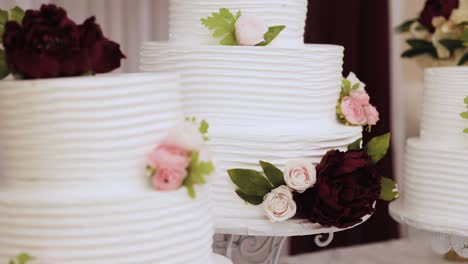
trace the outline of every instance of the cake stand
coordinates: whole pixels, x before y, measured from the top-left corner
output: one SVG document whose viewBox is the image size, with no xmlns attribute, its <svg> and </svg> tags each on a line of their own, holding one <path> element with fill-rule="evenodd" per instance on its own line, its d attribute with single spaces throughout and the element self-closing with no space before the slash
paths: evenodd
<svg viewBox="0 0 468 264">
<path fill-rule="evenodd" d="M 313 224 L 306 220 L 291 220 L 280 223 L 272 223 L 267 219 L 250 220 L 226 219 L 218 219 L 215 227 L 217 235 L 214 242 L 214 249 L 216 253 L 221 254 L 232 260 L 236 251 L 240 263 L 257 264 L 277 264 L 285 242 L 288 237 L 301 236 L 316 235 L 314 242 L 320 247 L 326 247 L 333 241 L 334 233 L 353 228 L 363 223 L 369 219 L 370 215 L 364 217 L 362 222 L 354 226 L 345 229 L 333 228 L 325 228 L 317 224 Z"/>
<path fill-rule="evenodd" d="M 389 209 L 391 216 L 399 223 L 430 232 L 434 234 L 431 242 L 432 248 L 435 252 L 442 255 L 454 252 L 459 256 L 468 260 L 468 223 L 462 219 L 457 219 L 447 216 L 425 213 L 416 213 L 405 208 L 403 199 L 400 199 L 391 203 Z"/>
</svg>

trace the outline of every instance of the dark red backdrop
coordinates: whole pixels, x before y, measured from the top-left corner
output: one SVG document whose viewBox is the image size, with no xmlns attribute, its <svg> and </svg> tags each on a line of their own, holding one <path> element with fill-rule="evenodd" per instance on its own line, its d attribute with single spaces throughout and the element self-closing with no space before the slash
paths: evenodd
<svg viewBox="0 0 468 264">
<path fill-rule="evenodd" d="M 372 102 L 376 105 L 380 112 L 381 121 L 372 131 L 371 135 L 365 132 L 365 138 L 374 135 L 384 134 L 390 130 L 390 85 L 389 46 L 390 42 L 389 21 L 389 9 L 387 0 L 309 0 L 309 9 L 305 39 L 306 43 L 316 43 L 337 44 L 345 47 L 344 73 L 346 75 L 351 71 L 355 72 L 361 80 L 367 84 L 366 90 L 371 94 Z M 388 216 L 388 203 L 379 202 L 376 214 L 366 223 L 354 229 L 340 233 L 335 234 L 335 238 L 330 247 L 344 246 L 392 239 L 398 236 L 397 224 Z M 311 236 L 301 238 L 293 238 L 290 251 L 295 254 L 318 250 Z M 389 177 L 393 177 L 392 158 L 389 154 L 380 164 L 382 173 Z"/>
</svg>

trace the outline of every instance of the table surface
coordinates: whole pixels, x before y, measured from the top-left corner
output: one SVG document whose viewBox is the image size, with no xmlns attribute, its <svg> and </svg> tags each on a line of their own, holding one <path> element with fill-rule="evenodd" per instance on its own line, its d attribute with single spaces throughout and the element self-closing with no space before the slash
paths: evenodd
<svg viewBox="0 0 468 264">
<path fill-rule="evenodd" d="M 300 255 L 296 256 L 283 258 L 279 264 L 393 264 L 397 263 L 408 264 L 452 264 L 457 262 L 450 262 L 444 259 L 443 256 L 437 254 L 432 251 L 430 244 L 426 241 L 394 240 L 393 241 L 345 248 L 333 250 L 327 250 L 317 253 Z M 468 262 L 458 262 L 459 263 L 468 263 Z"/>
</svg>

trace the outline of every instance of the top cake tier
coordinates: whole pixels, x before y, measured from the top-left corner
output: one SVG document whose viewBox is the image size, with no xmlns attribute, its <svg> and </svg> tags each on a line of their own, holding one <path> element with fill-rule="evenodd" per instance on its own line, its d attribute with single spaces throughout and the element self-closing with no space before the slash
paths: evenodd
<svg viewBox="0 0 468 264">
<path fill-rule="evenodd" d="M 442 144 L 443 146 L 461 148 L 468 148 L 468 134 L 463 133 L 463 129 L 468 128 L 468 119 L 461 118 L 460 113 L 467 111 L 467 107 L 463 99 L 468 96 L 468 67 L 448 67 L 446 68 L 434 68 L 426 70 L 425 75 L 425 87 L 423 108 L 421 130 L 421 137 L 423 140 L 433 142 L 433 144 Z"/>
<path fill-rule="evenodd" d="M 242 11 L 243 14 L 254 15 L 262 18 L 269 26 L 280 25 L 286 25 L 285 29 L 271 45 L 284 47 L 297 46 L 302 45 L 307 11 L 307 0 L 171 0 L 170 7 L 170 40 L 181 43 L 191 43 L 191 45 L 215 44 L 219 44 L 219 40 L 213 38 L 210 31 L 201 24 L 200 19 L 209 16 L 214 12 L 218 12 L 220 8 L 227 8 L 233 12 Z"/>
</svg>

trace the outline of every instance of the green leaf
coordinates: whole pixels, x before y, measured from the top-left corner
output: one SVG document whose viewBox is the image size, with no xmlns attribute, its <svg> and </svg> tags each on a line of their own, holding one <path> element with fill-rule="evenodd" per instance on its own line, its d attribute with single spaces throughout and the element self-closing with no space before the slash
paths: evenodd
<svg viewBox="0 0 468 264">
<path fill-rule="evenodd" d="M 202 120 L 200 123 L 199 130 L 201 134 L 205 134 L 208 133 L 209 128 L 209 124 L 206 120 Z"/>
<path fill-rule="evenodd" d="M 462 66 L 468 62 L 468 53 L 466 53 L 460 60 L 458 64 L 460 66 Z"/>
<path fill-rule="evenodd" d="M 24 10 L 17 6 L 10 10 L 10 19 L 11 21 L 15 21 L 19 23 L 20 25 L 22 22 L 25 14 Z"/>
<path fill-rule="evenodd" d="M 183 184 L 187 189 L 190 197 L 195 198 L 195 192 L 194 185 L 199 184 L 206 184 L 206 176 L 209 176 L 215 170 L 214 164 L 210 161 L 199 161 L 199 152 L 193 150 L 190 154 L 190 163 L 187 176 L 184 181 Z"/>
<path fill-rule="evenodd" d="M 227 171 L 233 183 L 244 193 L 248 195 L 254 196 L 258 196 L 263 197 L 273 189 L 273 187 L 267 179 L 259 172 L 253 170 L 243 169 L 232 169 Z"/>
<path fill-rule="evenodd" d="M 449 50 L 452 55 L 455 50 L 456 50 L 464 47 L 463 42 L 464 41 L 452 39 L 443 39 L 438 42 L 441 44 Z"/>
<path fill-rule="evenodd" d="M 464 103 L 468 105 L 468 95 L 466 98 L 465 96 Z"/>
<path fill-rule="evenodd" d="M 382 187 L 380 197 L 381 200 L 387 201 L 389 202 L 394 200 L 399 197 L 399 192 L 397 184 L 392 180 L 388 178 L 384 177 L 382 177 L 382 181 L 381 186 Z"/>
<path fill-rule="evenodd" d="M 411 47 L 415 48 L 432 47 L 434 47 L 433 46 L 432 42 L 420 39 L 409 39 L 406 41 Z"/>
<path fill-rule="evenodd" d="M 360 85 L 360 83 L 357 83 L 353 85 L 351 89 L 354 90 L 355 90 L 359 89 Z"/>
<path fill-rule="evenodd" d="M 373 162 L 376 163 L 382 159 L 386 154 L 389 148 L 390 144 L 391 135 L 392 134 L 388 133 L 387 134 L 377 137 L 374 138 L 368 142 L 367 147 L 367 151 L 368 155 L 372 158 Z"/>
<path fill-rule="evenodd" d="M 263 197 L 259 196 L 251 195 L 249 195 L 243 192 L 242 190 L 238 189 L 236 192 L 240 198 L 241 198 L 246 202 L 253 205 L 258 205 L 262 204 L 263 200 Z"/>
<path fill-rule="evenodd" d="M 269 29 L 266 34 L 265 32 L 264 39 L 266 40 L 256 45 L 257 46 L 266 46 L 270 44 L 286 27 L 287 26 L 281 25 L 278 26 L 275 26 L 269 27 Z"/>
<path fill-rule="evenodd" d="M 4 50 L 0 50 L 0 79 L 2 79 L 9 75 L 10 73 L 10 71 L 8 67 Z"/>
<path fill-rule="evenodd" d="M 206 18 L 202 18 L 201 22 L 204 26 L 213 31 L 213 37 L 218 38 L 222 38 L 220 43 L 223 45 L 237 45 L 235 33 L 235 24 L 238 18 L 241 14 L 240 10 L 235 17 L 229 10 L 225 8 L 221 8 L 218 13 L 212 13 L 212 16 Z"/>
<path fill-rule="evenodd" d="M 463 129 L 465 130 L 462 132 L 467 133 L 468 133 L 468 128 L 465 128 L 467 129 Z"/>
<path fill-rule="evenodd" d="M 193 184 L 189 185 L 191 184 L 189 184 L 185 185 L 185 186 L 187 190 L 187 192 L 190 198 L 195 199 L 196 197 L 196 193 L 195 188 Z"/>
<path fill-rule="evenodd" d="M 437 51 L 434 47 L 422 47 L 420 48 L 412 48 L 402 53 L 401 57 L 404 58 L 411 58 L 422 55 L 429 55 L 433 57 L 434 58 L 438 58 Z"/>
<path fill-rule="evenodd" d="M 9 14 L 8 11 L 1 9 L 0 10 L 0 24 L 5 25 L 9 18 Z"/>
<path fill-rule="evenodd" d="M 342 86 L 340 98 L 341 99 L 346 96 L 349 96 L 351 91 L 352 87 L 351 88 L 352 85 L 350 81 L 346 79 L 343 79 L 342 82 Z"/>
<path fill-rule="evenodd" d="M 358 139 L 349 145 L 348 146 L 348 150 L 360 150 L 361 148 L 362 138 L 360 138 Z"/>
<path fill-rule="evenodd" d="M 264 161 L 260 161 L 260 164 L 266 176 L 272 185 L 276 188 L 282 185 L 286 184 L 284 180 L 284 175 L 282 171 L 272 164 Z"/>
<path fill-rule="evenodd" d="M 467 47 L 468 47 L 468 29 L 465 29 L 463 33 L 462 34 L 461 39 L 464 43 L 464 46 Z"/>
<path fill-rule="evenodd" d="M 411 19 L 404 22 L 395 28 L 395 31 L 398 33 L 404 33 L 409 31 L 411 26 L 414 22 L 418 21 L 418 19 Z"/>
<path fill-rule="evenodd" d="M 34 258 L 28 254 L 24 253 L 21 254 L 16 257 L 16 259 L 18 264 L 25 264 Z"/>
<path fill-rule="evenodd" d="M 464 112 L 460 114 L 461 117 L 467 119 L 468 119 L 468 111 L 466 112 Z"/>
</svg>

